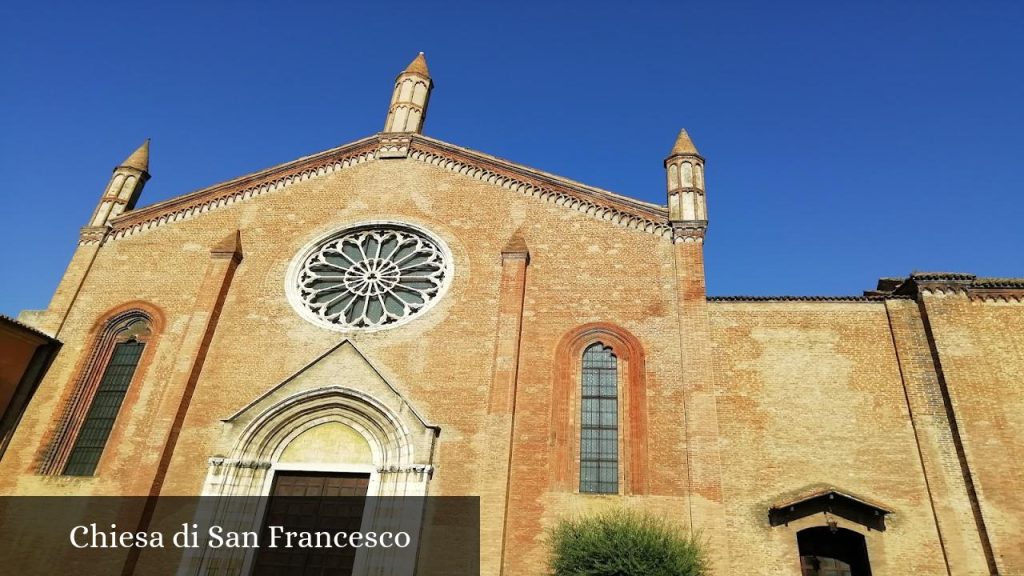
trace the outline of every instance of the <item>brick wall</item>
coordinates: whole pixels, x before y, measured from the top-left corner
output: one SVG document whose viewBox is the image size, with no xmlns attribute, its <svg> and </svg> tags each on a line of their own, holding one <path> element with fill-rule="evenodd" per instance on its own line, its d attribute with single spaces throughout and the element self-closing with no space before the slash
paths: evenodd
<svg viewBox="0 0 1024 576">
<path fill-rule="evenodd" d="M 1024 499 L 1020 491 L 1024 483 L 1024 309 L 1020 300 L 987 299 L 956 294 L 926 294 L 922 298 L 962 448 L 962 457 L 966 460 L 978 507 L 976 521 L 987 533 L 993 560 L 1002 575 L 1024 573 Z"/>
<path fill-rule="evenodd" d="M 0 494 L 196 494 L 203 488 L 209 458 L 222 453 L 224 420 L 347 338 L 428 423 L 441 427 L 430 494 L 481 494 L 486 573 L 539 574 L 546 563 L 545 531 L 565 516 L 624 506 L 652 510 L 683 526 L 707 529 L 719 573 L 762 567 L 763 573 L 798 575 L 795 530 L 817 520 L 770 528 L 767 508 L 810 490 L 833 487 L 892 509 L 885 533 L 863 531 L 876 575 L 918 573 L 984 573 L 982 547 L 943 402 L 943 386 L 947 385 L 984 520 L 1004 574 L 1021 569 L 1021 448 L 1024 438 L 1020 305 L 944 297 L 927 300 L 945 384 L 940 381 L 917 302 L 705 302 L 701 245 L 685 245 L 411 159 L 375 160 L 284 186 L 265 195 L 78 251 L 42 324 L 59 331 L 64 347 L 40 388 L 0 465 Z M 381 220 L 406 222 L 427 228 L 447 243 L 454 257 L 454 279 L 447 294 L 429 312 L 402 327 L 370 333 L 340 334 L 313 325 L 298 316 L 285 297 L 285 272 L 296 253 L 312 239 L 353 224 Z M 576 405 L 564 403 L 564 374 L 580 360 L 560 352 L 566 336 L 589 324 L 602 324 L 643 350 L 642 380 L 646 422 L 624 436 L 622 473 L 643 478 L 643 489 L 620 496 L 579 495 L 574 481 L 559 481 L 559 434 L 576 434 Z M 163 325 L 152 359 L 133 383 L 95 478 L 40 476 L 35 470 L 105 315 L 130 301 L 144 301 L 161 312 Z M 212 266 L 210 250 L 239 229 L 244 257 L 231 276 Z M 517 233 L 530 256 L 529 265 L 503 263 L 502 252 Z M 564 423 L 553 409 L 567 405 Z"/>
</svg>

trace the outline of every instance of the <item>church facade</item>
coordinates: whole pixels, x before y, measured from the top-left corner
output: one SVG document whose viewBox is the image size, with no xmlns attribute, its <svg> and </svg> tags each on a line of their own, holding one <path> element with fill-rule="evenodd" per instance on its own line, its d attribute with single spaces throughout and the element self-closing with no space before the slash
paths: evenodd
<svg viewBox="0 0 1024 576">
<path fill-rule="evenodd" d="M 343 479 L 352 490 L 371 495 L 477 495 L 481 503 L 481 574 L 546 574 L 545 532 L 562 518 L 621 508 L 648 510 L 706 538 L 714 574 L 1024 575 L 1024 279 L 979 278 L 969 274 L 921 274 L 880 280 L 876 288 L 856 297 L 708 297 L 705 288 L 703 243 L 713 197 L 705 187 L 704 159 L 684 130 L 665 160 L 666 205 L 645 203 L 422 135 L 432 84 L 422 53 L 398 76 L 382 133 L 152 205 L 137 207 L 148 173 L 148 141 L 117 168 L 80 236 L 80 243 L 46 311 L 24 313 L 19 320 L 63 343 L 0 460 L 0 493 L 7 495 L 269 495 L 280 482 Z"/>
</svg>

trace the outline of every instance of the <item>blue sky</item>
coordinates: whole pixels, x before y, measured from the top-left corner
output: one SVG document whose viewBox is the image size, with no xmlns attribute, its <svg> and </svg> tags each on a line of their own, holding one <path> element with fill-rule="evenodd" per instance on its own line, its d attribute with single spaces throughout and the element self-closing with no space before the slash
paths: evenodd
<svg viewBox="0 0 1024 576">
<path fill-rule="evenodd" d="M 394 76 L 421 50 L 426 53 L 435 82 L 425 134 L 641 199 L 665 203 L 662 161 L 680 127 L 686 127 L 707 160 L 710 226 L 705 252 L 710 295 L 858 294 L 882 276 L 904 275 L 914 270 L 962 271 L 995 276 L 1024 276 L 1024 4 L 1017 2 L 940 3 L 724 2 L 439 3 L 395 2 L 7 3 L 0 10 L 0 206 L 0 313 L 45 307 L 75 247 L 79 228 L 86 223 L 114 167 L 147 137 L 152 137 L 151 174 L 140 204 L 148 204 L 356 139 L 381 130 Z"/>
</svg>

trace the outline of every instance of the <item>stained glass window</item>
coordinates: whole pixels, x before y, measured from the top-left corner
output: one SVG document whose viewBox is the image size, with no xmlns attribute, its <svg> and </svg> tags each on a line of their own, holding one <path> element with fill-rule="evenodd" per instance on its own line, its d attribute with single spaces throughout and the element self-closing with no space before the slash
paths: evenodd
<svg viewBox="0 0 1024 576">
<path fill-rule="evenodd" d="M 611 348 L 597 342 L 584 351 L 582 360 L 581 431 L 580 458 L 580 492 L 595 493 L 618 493 L 618 379 L 617 360 Z"/>
</svg>

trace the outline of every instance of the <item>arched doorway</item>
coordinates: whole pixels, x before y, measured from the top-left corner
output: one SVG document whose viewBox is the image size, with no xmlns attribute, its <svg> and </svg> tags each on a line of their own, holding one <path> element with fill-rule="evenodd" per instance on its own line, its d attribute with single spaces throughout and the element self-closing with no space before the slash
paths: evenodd
<svg viewBox="0 0 1024 576">
<path fill-rule="evenodd" d="M 871 572 L 868 558 L 866 542 L 862 535 L 854 531 L 834 526 L 821 526 L 803 529 L 797 533 L 802 576 L 870 576 Z"/>
<path fill-rule="evenodd" d="M 378 532 L 386 531 L 419 534 L 423 509 L 410 508 L 396 512 L 373 497 L 398 496 L 420 498 L 427 495 L 437 428 L 426 425 L 398 394 L 373 394 L 343 386 L 331 385 L 262 397 L 224 422 L 222 443 L 232 446 L 225 456 L 211 458 L 202 495 L 212 497 L 196 516 L 199 525 L 217 525 L 228 531 L 262 533 L 272 518 L 274 525 L 306 529 L 351 532 L 352 526 Z M 180 574 L 204 574 L 214 569 L 243 574 L 279 574 L 286 564 L 288 574 L 304 573 L 294 569 L 296 563 L 315 569 L 324 560 L 338 573 L 411 574 L 417 557 L 414 547 L 398 553 L 380 548 L 361 548 L 351 558 L 342 554 L 271 554 L 249 548 L 205 547 L 188 550 Z M 292 519 L 287 501 L 279 510 L 274 507 L 276 497 L 295 499 L 296 494 L 321 511 Z M 338 496 L 360 498 L 366 503 L 339 516 L 337 503 L 320 501 Z"/>
</svg>

